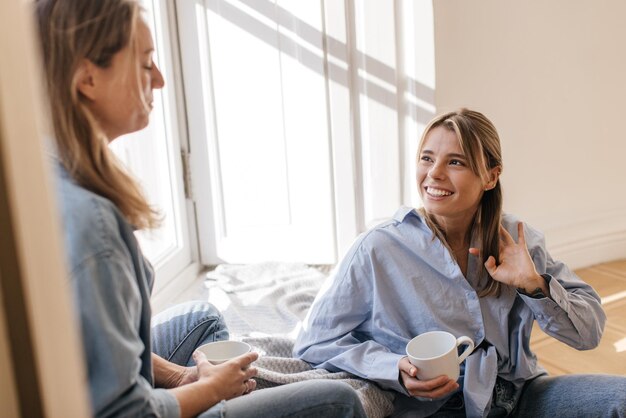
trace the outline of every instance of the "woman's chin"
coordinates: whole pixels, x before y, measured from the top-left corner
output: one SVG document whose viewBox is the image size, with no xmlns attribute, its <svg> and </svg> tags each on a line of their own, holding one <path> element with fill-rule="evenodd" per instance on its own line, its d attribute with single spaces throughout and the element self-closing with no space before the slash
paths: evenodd
<svg viewBox="0 0 626 418">
<path fill-rule="evenodd" d="M 149 115 L 147 114 L 142 114 L 136 118 L 135 122 L 131 128 L 130 129 L 128 133 L 132 133 L 140 131 L 146 128 L 149 124 Z"/>
</svg>

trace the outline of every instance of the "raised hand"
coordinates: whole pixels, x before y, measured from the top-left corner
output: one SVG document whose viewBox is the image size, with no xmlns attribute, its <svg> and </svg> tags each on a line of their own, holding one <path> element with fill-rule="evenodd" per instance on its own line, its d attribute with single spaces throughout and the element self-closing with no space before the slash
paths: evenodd
<svg viewBox="0 0 626 418">
<path fill-rule="evenodd" d="M 518 221 L 518 242 L 516 242 L 504 227 L 500 226 L 499 237 L 500 261 L 497 265 L 494 256 L 489 256 L 484 265 L 488 272 L 494 280 L 507 284 L 532 294 L 538 287 L 546 294 L 548 294 L 548 289 L 544 279 L 538 273 L 528 251 L 525 240 L 523 223 Z M 471 254 L 477 255 L 478 250 L 474 248 L 470 249 Z"/>
</svg>

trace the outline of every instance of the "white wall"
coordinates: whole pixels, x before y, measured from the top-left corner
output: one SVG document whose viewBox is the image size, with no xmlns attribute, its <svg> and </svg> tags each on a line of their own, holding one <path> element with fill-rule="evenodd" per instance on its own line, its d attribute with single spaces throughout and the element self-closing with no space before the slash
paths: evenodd
<svg viewBox="0 0 626 418">
<path fill-rule="evenodd" d="M 626 3 L 616 0 L 598 2 L 563 0 L 514 2 L 488 1 L 434 0 L 436 75 L 435 99 L 438 112 L 466 106 L 483 112 L 494 122 L 501 136 L 505 165 L 502 179 L 505 192 L 505 210 L 516 214 L 532 225 L 544 231 L 552 254 L 575 268 L 626 256 L 626 194 L 623 190 L 626 177 L 626 135 L 621 128 L 625 113 L 626 81 L 625 25 Z"/>
</svg>

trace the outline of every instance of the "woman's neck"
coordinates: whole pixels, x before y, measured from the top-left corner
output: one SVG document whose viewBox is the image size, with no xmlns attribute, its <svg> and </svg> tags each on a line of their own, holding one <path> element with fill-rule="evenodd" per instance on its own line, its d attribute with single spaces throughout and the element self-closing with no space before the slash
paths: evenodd
<svg viewBox="0 0 626 418">
<path fill-rule="evenodd" d="M 451 249 L 455 250 L 467 247 L 469 247 L 471 239 L 471 234 L 472 220 L 464 220 L 458 221 L 447 219 L 441 219 L 437 218 L 436 220 L 444 235 L 447 242 Z"/>
</svg>

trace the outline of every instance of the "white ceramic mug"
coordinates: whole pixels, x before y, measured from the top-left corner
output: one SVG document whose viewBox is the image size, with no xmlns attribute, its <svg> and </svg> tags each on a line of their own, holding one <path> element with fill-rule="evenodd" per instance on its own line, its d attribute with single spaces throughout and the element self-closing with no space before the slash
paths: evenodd
<svg viewBox="0 0 626 418">
<path fill-rule="evenodd" d="M 474 350 L 474 343 L 471 338 L 464 336 L 457 338 L 450 333 L 443 331 L 431 331 L 419 335 L 413 338 L 406 346 L 406 352 L 410 363 L 417 367 L 417 377 L 421 380 L 428 380 L 442 375 L 446 375 L 456 381 L 459 377 L 460 369 L 459 365 Z M 467 347 L 459 357 L 457 351 L 457 347 L 465 344 Z"/>
<path fill-rule="evenodd" d="M 251 351 L 251 346 L 245 342 L 230 340 L 218 341 L 205 344 L 196 349 L 204 353 L 208 361 L 213 364 L 219 364 L 239 356 L 247 353 Z"/>
</svg>

